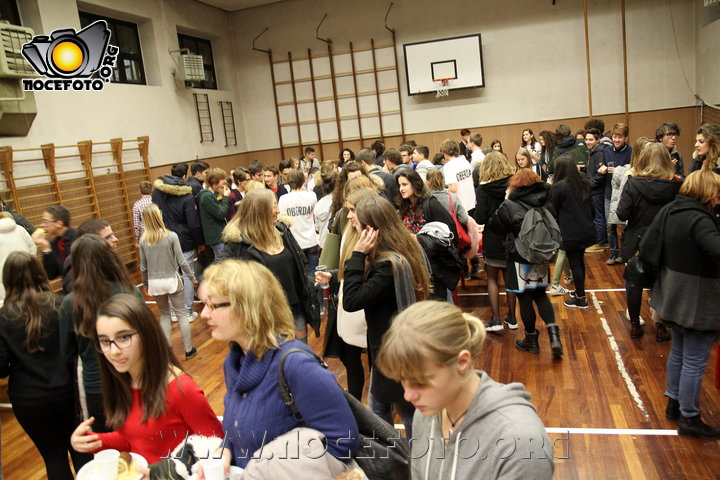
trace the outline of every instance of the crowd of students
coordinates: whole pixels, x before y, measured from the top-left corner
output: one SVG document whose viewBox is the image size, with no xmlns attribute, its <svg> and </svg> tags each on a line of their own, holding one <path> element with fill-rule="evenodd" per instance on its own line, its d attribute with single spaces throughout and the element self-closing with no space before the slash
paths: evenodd
<svg viewBox="0 0 720 480">
<path fill-rule="evenodd" d="M 264 441 L 282 441 L 296 426 L 328 446 L 320 467 L 334 476 L 357 466 L 349 459 L 358 448 L 358 426 L 332 374 L 307 355 L 291 355 L 283 366 L 302 424 L 278 394 L 278 366 L 289 350 L 307 348 L 308 329 L 319 337 L 322 317 L 327 323 L 323 355 L 339 357 L 346 369 L 349 392 L 360 400 L 366 376 L 361 358 L 366 349 L 370 368 L 369 409 L 392 426 L 394 413 L 403 421 L 407 437 L 429 439 L 429 449 L 460 449 L 469 437 L 492 449 L 489 438 L 515 436 L 529 444 L 547 436 L 522 384 L 501 385 L 473 367 L 487 332 L 517 329 L 516 302 L 525 335 L 514 343 L 519 351 L 540 354 L 537 314 L 545 322 L 551 355 L 558 360 L 564 356 L 559 324 L 548 294 L 564 295 L 567 308 L 587 308 L 585 253 L 608 251 L 607 265 L 643 262 L 656 273 L 641 280 L 626 266 L 627 315 L 633 340 L 645 333 L 640 313 L 644 289 L 650 288 L 657 342 L 673 340 L 667 367 L 667 418 L 678 420 L 679 434 L 719 439 L 720 430 L 700 420 L 699 390 L 712 343 L 719 328 L 720 275 L 720 128 L 709 123 L 699 127 L 689 176 L 675 146 L 680 129 L 673 122 L 660 125 L 654 139 L 641 137 L 630 147 L 627 126 L 619 123 L 607 132 L 603 122 L 593 118 L 575 135 L 563 124 L 555 132 L 523 130 L 517 154 L 510 160 L 497 139 L 483 152 L 481 134 L 462 130 L 462 141 L 445 140 L 431 163 L 428 147 L 408 142 L 386 150 L 381 141 L 357 153 L 345 148 L 336 160 L 319 161 L 313 148 L 305 148 L 304 158 L 225 171 L 200 162 L 173 165 L 169 174 L 139 186 L 143 197 L 133 205 L 134 239 L 139 248 L 143 292 L 154 298 L 161 316 L 157 321 L 115 251 L 118 242 L 108 222 L 93 218 L 72 229 L 70 212 L 61 205 L 47 206 L 38 229 L 9 212 L 0 213 L 4 304 L 0 312 L 0 376 L 10 376 L 9 393 L 17 419 L 40 451 L 50 480 L 71 478 L 68 451 L 76 471 L 97 451 L 106 448 L 134 451 L 156 464 L 187 435 L 215 436 L 227 472 L 231 464 L 259 471 L 251 457 Z M 172 319 L 178 323 L 187 362 L 197 354 L 190 333 L 195 296 L 203 303 L 202 315 L 215 340 L 230 343 L 224 366 L 227 394 L 222 424 L 172 351 Z M 442 463 L 429 454 L 411 461 L 412 478 L 470 478 L 482 470 L 490 479 L 511 471 L 513 478 L 550 478 L 553 469 L 551 453 L 530 463 L 518 455 Z M 455 308 L 452 293 L 462 276 L 478 277 L 484 260 L 491 314 L 484 322 Z M 546 232 L 551 256 L 558 255 L 552 276 L 547 252 L 526 242 Z M 63 276 L 64 298 L 52 294 L 48 280 Z M 501 316 L 499 282 L 501 272 L 507 293 L 507 315 Z M 568 267 L 572 292 L 560 285 L 560 278 Z M 477 254 L 481 235 L 484 255 Z"/>
</svg>

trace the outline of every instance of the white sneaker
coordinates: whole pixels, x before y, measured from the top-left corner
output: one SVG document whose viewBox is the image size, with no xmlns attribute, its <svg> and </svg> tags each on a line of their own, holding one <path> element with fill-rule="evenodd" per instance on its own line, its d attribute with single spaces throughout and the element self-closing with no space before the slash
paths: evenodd
<svg viewBox="0 0 720 480">
<path fill-rule="evenodd" d="M 178 322 L 177 317 L 174 311 L 172 311 L 171 314 L 171 321 L 174 322 Z"/>
<path fill-rule="evenodd" d="M 639 316 L 639 325 L 643 326 L 645 325 L 645 321 L 642 316 Z M 626 309 L 625 313 L 627 320 L 630 320 L 629 314 L 629 310 Z"/>
<path fill-rule="evenodd" d="M 559 285 L 552 285 L 548 291 L 549 294 L 555 296 L 559 296 L 569 294 L 570 292 L 569 290 L 563 287 L 558 284 Z"/>
<path fill-rule="evenodd" d="M 198 313 L 194 311 L 188 317 L 188 322 L 191 323 L 196 319 L 198 318 Z"/>
</svg>

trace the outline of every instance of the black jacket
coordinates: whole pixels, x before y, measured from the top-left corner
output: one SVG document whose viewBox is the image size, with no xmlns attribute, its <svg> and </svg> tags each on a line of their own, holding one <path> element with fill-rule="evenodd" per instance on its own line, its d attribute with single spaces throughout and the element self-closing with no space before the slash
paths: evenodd
<svg viewBox="0 0 720 480">
<path fill-rule="evenodd" d="M 474 216 L 475 221 L 480 225 L 487 225 L 490 220 L 504 200 L 510 176 L 484 184 L 480 184 L 476 190 L 476 195 L 477 201 Z M 507 252 L 505 246 L 505 235 L 499 235 L 491 229 L 486 228 L 483 233 L 483 249 L 485 257 L 498 260 L 505 260 L 507 257 Z"/>
<path fill-rule="evenodd" d="M 44 350 L 29 354 L 24 347 L 26 336 L 26 323 L 24 318 L 18 319 L 8 303 L 0 309 L 0 378 L 10 377 L 8 390 L 11 402 L 25 405 L 51 401 L 73 394 L 73 377 L 70 365 L 65 362 L 60 351 L 60 339 L 58 313 L 61 297 L 56 297 L 53 304 L 41 308 L 43 338 L 40 343 Z"/>
<path fill-rule="evenodd" d="M 314 289 L 314 276 L 309 276 L 306 257 L 294 238 L 288 227 L 282 223 L 277 223 L 276 228 L 280 231 L 284 247 L 290 251 L 294 259 L 297 274 L 295 283 L 298 287 L 297 298 L 301 299 L 301 307 L 305 316 L 307 324 L 311 326 L 315 333 L 316 337 L 320 337 L 320 306 Z M 216 258 L 215 264 L 229 258 L 250 260 L 264 264 L 262 254 L 248 241 L 233 232 L 228 232 L 229 227 L 223 232 L 224 248 Z"/>
<path fill-rule="evenodd" d="M 487 227 L 499 235 L 505 235 L 506 239 L 505 247 L 512 261 L 526 264 L 530 263 L 519 255 L 515 247 L 514 242 L 520 231 L 526 213 L 530 207 L 544 207 L 554 214 L 554 209 L 550 201 L 550 185 L 543 183 L 538 183 L 525 187 L 519 187 L 511 192 L 508 199 L 504 200 L 490 220 Z"/>
<path fill-rule="evenodd" d="M 630 176 L 621 195 L 616 212 L 619 220 L 628 222 L 622 236 L 622 258 L 625 263 L 635 254 L 639 247 L 640 240 L 660 209 L 674 199 L 678 192 L 682 182 L 676 179 L 670 180 L 664 180 L 645 177 L 638 177 Z"/>
<path fill-rule="evenodd" d="M 344 266 L 343 307 L 348 313 L 364 309 L 367 327 L 368 352 L 373 365 L 379 352 L 383 336 L 390 326 L 392 317 L 396 314 L 398 309 L 397 305 L 393 272 L 391 263 L 387 261 L 379 261 L 372 265 L 365 276 L 365 269 L 366 255 L 359 252 L 353 252 L 349 259 L 347 259 Z M 403 390 L 400 384 L 382 375 L 377 375 L 373 377 L 372 391 L 375 396 L 381 392 L 380 402 L 390 403 L 403 400 Z"/>
<path fill-rule="evenodd" d="M 183 252 L 194 250 L 197 246 L 205 244 L 199 217 L 191 187 L 186 185 L 181 178 L 165 174 L 162 179 L 154 181 L 154 189 L 152 193 L 152 200 L 160 209 L 163 215 L 163 219 L 166 227 L 177 234 Z"/>
<path fill-rule="evenodd" d="M 590 194 L 583 202 L 573 191 L 567 182 L 562 181 L 553 185 L 551 198 L 558 222 L 562 238 L 561 249 L 566 250 L 574 250 L 583 249 L 595 243 L 594 210 Z"/>
<path fill-rule="evenodd" d="M 191 187 L 193 197 L 197 197 L 198 193 L 202 190 L 203 190 L 203 183 L 198 179 L 195 177 L 191 176 L 189 177 L 188 177 L 185 183 L 186 185 Z"/>
<path fill-rule="evenodd" d="M 68 228 L 62 236 L 57 236 L 50 241 L 51 252 L 47 253 L 43 252 L 43 265 L 47 274 L 49 279 L 51 280 L 66 273 L 63 268 L 63 264 L 66 258 L 70 257 L 71 247 L 77 236 L 77 231 L 72 228 Z M 62 255 L 59 244 L 60 239 L 64 240 L 63 248 L 64 248 L 65 257 Z"/>
<path fill-rule="evenodd" d="M 598 143 L 593 149 L 589 150 L 589 156 L 587 166 L 587 177 L 590 182 L 592 189 L 592 194 L 595 195 L 603 194 L 605 190 L 607 181 L 608 183 L 613 175 L 608 173 L 602 174 L 598 173 L 598 169 L 604 164 L 604 155 L 605 145 Z"/>
</svg>

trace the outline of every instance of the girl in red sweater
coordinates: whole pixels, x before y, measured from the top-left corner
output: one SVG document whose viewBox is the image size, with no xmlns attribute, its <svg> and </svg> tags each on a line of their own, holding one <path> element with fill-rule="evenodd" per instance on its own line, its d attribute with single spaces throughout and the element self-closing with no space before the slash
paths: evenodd
<svg viewBox="0 0 720 480">
<path fill-rule="evenodd" d="M 94 418 L 81 423 L 72 435 L 71 444 L 77 452 L 93 452 L 109 448 L 141 454 L 150 464 L 158 462 L 184 440 L 187 434 L 223 437 L 221 425 L 200 388 L 182 369 L 153 314 L 143 301 L 132 295 L 122 294 L 113 297 L 100 307 L 98 313 L 94 343 L 101 355 L 100 366 L 104 404 L 108 426 L 116 430 L 108 433 L 94 434 L 91 429 Z"/>
</svg>

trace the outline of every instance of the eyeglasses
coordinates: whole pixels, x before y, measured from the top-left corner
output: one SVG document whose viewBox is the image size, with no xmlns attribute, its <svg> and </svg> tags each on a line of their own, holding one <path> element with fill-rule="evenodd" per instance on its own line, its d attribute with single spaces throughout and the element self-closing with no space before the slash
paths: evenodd
<svg viewBox="0 0 720 480">
<path fill-rule="evenodd" d="M 229 302 L 216 303 L 202 302 L 211 312 L 214 312 L 216 309 L 228 307 L 232 304 Z"/>
<path fill-rule="evenodd" d="M 120 350 L 127 349 L 131 345 L 132 341 L 132 337 L 139 332 L 132 332 L 130 333 L 120 335 L 113 340 L 102 338 L 104 339 L 99 339 L 99 344 L 97 349 L 100 353 L 104 353 L 110 351 L 113 344 Z"/>
<path fill-rule="evenodd" d="M 679 137 L 679 133 L 675 132 L 668 132 L 664 134 L 664 136 L 669 137 Z"/>
</svg>

